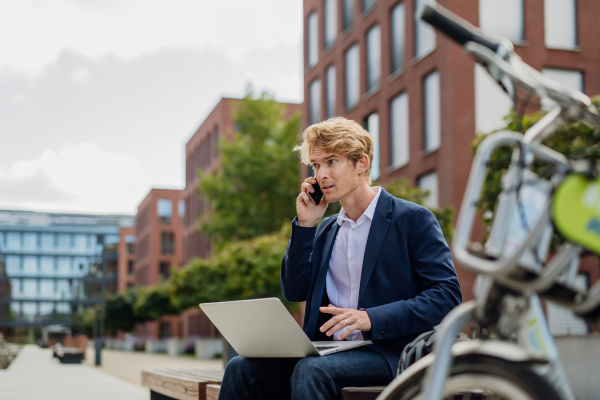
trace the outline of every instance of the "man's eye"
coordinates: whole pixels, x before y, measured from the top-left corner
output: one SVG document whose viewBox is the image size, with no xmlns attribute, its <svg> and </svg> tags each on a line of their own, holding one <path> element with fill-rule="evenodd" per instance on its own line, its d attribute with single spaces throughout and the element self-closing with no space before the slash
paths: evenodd
<svg viewBox="0 0 600 400">
<path fill-rule="evenodd" d="M 329 160 L 329 163 L 332 164 L 336 163 L 338 161 L 336 160 Z"/>
</svg>

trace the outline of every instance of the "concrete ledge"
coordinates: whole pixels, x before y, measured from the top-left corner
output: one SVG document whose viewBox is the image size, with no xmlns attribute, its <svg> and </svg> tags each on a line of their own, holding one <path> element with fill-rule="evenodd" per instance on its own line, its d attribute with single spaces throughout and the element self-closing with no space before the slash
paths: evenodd
<svg viewBox="0 0 600 400">
<path fill-rule="evenodd" d="M 600 400 L 600 379 L 598 379 L 600 368 L 600 334 L 593 334 L 582 336 L 560 336 L 554 338 L 558 349 L 560 359 L 572 388 L 577 399 L 594 400 Z"/>
</svg>

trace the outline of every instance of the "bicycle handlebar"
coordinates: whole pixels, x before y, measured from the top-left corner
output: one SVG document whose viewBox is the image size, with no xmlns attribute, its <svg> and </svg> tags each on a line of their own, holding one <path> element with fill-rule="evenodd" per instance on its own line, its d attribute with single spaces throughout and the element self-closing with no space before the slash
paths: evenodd
<svg viewBox="0 0 600 400">
<path fill-rule="evenodd" d="M 483 45 L 494 52 L 498 52 L 499 42 L 491 38 L 486 37 L 481 30 L 468 22 L 460 18 L 437 6 L 426 5 L 421 14 L 421 19 L 427 22 L 439 30 L 458 43 L 464 45 L 470 41 Z"/>
</svg>

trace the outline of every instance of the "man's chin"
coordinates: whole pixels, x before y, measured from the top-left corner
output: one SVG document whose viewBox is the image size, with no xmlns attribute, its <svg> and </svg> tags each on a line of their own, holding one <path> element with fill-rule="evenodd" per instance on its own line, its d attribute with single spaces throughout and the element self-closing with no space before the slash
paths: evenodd
<svg viewBox="0 0 600 400">
<path fill-rule="evenodd" d="M 339 201 L 339 199 L 335 196 L 332 194 L 326 194 L 325 193 L 324 198 L 328 203 L 334 203 Z"/>
</svg>

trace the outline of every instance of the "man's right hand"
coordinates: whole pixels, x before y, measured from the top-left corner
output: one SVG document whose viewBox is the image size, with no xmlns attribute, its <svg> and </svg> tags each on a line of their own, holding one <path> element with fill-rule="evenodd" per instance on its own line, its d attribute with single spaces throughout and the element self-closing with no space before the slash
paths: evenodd
<svg viewBox="0 0 600 400">
<path fill-rule="evenodd" d="M 320 218 L 322 218 L 328 206 L 328 202 L 323 198 L 318 206 L 314 204 L 307 192 L 313 193 L 314 191 L 312 184 L 317 183 L 316 179 L 313 177 L 309 177 L 301 184 L 301 192 L 297 198 L 296 205 L 298 218 L 297 225 L 305 227 L 314 227 Z"/>
</svg>

